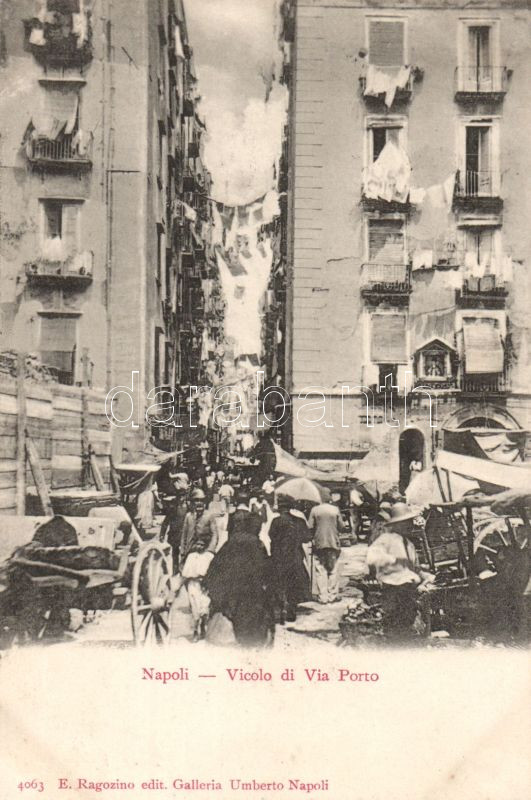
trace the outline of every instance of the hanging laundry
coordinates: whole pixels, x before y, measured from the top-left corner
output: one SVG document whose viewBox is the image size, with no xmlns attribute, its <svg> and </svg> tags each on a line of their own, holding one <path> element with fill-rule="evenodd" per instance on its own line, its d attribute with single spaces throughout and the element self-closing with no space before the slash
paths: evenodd
<svg viewBox="0 0 531 800">
<path fill-rule="evenodd" d="M 255 208 L 252 213 L 253 219 L 256 222 L 262 222 L 264 218 L 263 209 L 263 205 L 261 204 Z"/>
<path fill-rule="evenodd" d="M 382 150 L 378 158 L 366 171 L 364 183 L 364 195 L 369 198 L 379 198 L 389 202 L 393 201 L 405 203 L 408 197 L 411 168 L 406 152 L 389 140 Z"/>
<path fill-rule="evenodd" d="M 176 56 L 184 60 L 185 56 L 182 41 L 181 33 L 181 29 L 179 25 L 176 25 L 174 29 L 175 31 L 175 36 Z"/>
<path fill-rule="evenodd" d="M 197 218 L 197 214 L 195 210 L 187 204 L 183 202 L 182 203 L 182 204 L 184 211 L 185 218 L 191 221 L 195 222 Z"/>
<path fill-rule="evenodd" d="M 412 267 L 413 270 L 427 269 L 431 269 L 433 265 L 433 250 L 426 250 L 428 249 L 420 250 L 420 249 L 413 252 Z"/>
<path fill-rule="evenodd" d="M 407 66 L 401 67 L 396 74 L 385 73 L 373 65 L 369 64 L 367 68 L 364 96 L 376 96 L 385 95 L 385 104 L 387 108 L 391 107 L 394 101 L 397 89 L 403 89 L 407 86 L 411 73 L 411 67 Z"/>
<path fill-rule="evenodd" d="M 405 89 L 407 86 L 411 76 L 411 66 L 402 66 L 399 70 L 395 80 L 397 89 Z"/>
<path fill-rule="evenodd" d="M 513 281 L 514 270 L 513 265 L 513 261 L 511 256 L 502 256 L 501 260 L 502 266 L 501 273 L 503 281 L 509 282 Z"/>
<path fill-rule="evenodd" d="M 387 92 L 390 86 L 389 77 L 386 73 L 381 72 L 378 68 L 371 64 L 367 66 L 364 96 L 378 96 Z"/>
<path fill-rule="evenodd" d="M 426 196 L 426 190 L 423 188 L 411 188 L 409 196 L 410 203 L 414 205 L 418 205 L 422 204 Z"/>
<path fill-rule="evenodd" d="M 278 200 L 278 196 L 276 191 L 272 190 L 265 195 L 263 203 L 263 212 L 265 220 L 270 221 L 276 216 L 280 215 L 280 208 Z"/>
<path fill-rule="evenodd" d="M 429 187 L 426 191 L 427 198 L 431 204 L 435 208 L 442 208 L 446 209 L 446 201 L 444 189 L 441 184 L 437 184 Z"/>
<path fill-rule="evenodd" d="M 448 210 L 451 210 L 453 202 L 454 190 L 455 185 L 456 173 L 454 172 L 442 183 L 445 201 Z"/>
<path fill-rule="evenodd" d="M 226 206 L 222 205 L 220 212 L 224 228 L 230 231 L 232 227 L 233 222 L 235 215 L 235 208 L 231 206 Z"/>
<path fill-rule="evenodd" d="M 29 41 L 30 44 L 38 46 L 43 46 L 47 43 L 44 34 L 44 30 L 40 28 L 33 28 L 30 34 Z"/>
</svg>

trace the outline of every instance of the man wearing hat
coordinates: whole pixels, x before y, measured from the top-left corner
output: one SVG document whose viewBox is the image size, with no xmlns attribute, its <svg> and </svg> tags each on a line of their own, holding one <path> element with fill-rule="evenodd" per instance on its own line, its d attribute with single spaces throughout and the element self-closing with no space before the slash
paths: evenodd
<svg viewBox="0 0 531 800">
<path fill-rule="evenodd" d="M 191 494 L 191 510 L 186 515 L 184 521 L 179 554 L 181 570 L 187 557 L 193 550 L 198 549 L 215 553 L 218 540 L 218 528 L 215 515 L 206 510 L 206 496 L 202 489 L 196 487 Z"/>
<path fill-rule="evenodd" d="M 368 548 L 367 561 L 369 568 L 374 570 L 377 580 L 381 584 L 383 593 L 384 631 L 388 636 L 399 639 L 411 635 L 417 611 L 417 599 L 418 591 L 424 591 L 435 576 L 420 570 L 417 553 L 411 537 L 414 531 L 413 521 L 417 515 L 406 503 L 399 502 L 394 504 L 390 510 L 385 526 L 386 530 L 379 535 Z"/>
<path fill-rule="evenodd" d="M 314 535 L 313 542 L 313 552 L 316 557 L 315 568 L 319 602 L 323 604 L 337 602 L 339 598 L 339 566 L 338 561 L 341 550 L 339 534 L 344 531 L 345 527 L 338 507 L 341 497 L 340 493 L 334 493 L 331 497 L 327 489 L 322 494 L 325 501 L 313 507 L 310 513 L 308 524 Z"/>
</svg>

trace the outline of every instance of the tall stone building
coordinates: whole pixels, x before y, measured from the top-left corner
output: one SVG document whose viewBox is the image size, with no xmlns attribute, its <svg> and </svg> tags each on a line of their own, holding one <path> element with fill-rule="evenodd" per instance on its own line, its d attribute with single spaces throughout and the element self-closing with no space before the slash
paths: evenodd
<svg viewBox="0 0 531 800">
<path fill-rule="evenodd" d="M 100 387 L 131 386 L 132 371 L 138 372 L 138 395 L 142 402 L 151 388 L 195 380 L 202 356 L 204 295 L 211 214 L 208 199 L 211 180 L 201 160 L 204 125 L 197 113 L 197 86 L 182 0 L 16 0 L 6 0 L 1 4 L 0 183 L 0 351 L 17 349 L 36 353 L 60 382 Z"/>
<path fill-rule="evenodd" d="M 531 385 L 529 304 L 531 244 L 529 178 L 531 164 L 525 131 L 531 105 L 530 10 L 527 1 L 420 0 L 414 3 L 356 0 L 292 0 L 283 5 L 285 70 L 291 88 L 287 139 L 287 195 L 285 384 L 294 405 L 290 423 L 282 427 L 286 441 L 299 455 L 320 460 L 362 458 L 357 475 L 407 482 L 412 461 L 426 465 L 456 431 L 470 431 L 476 444 L 492 443 L 494 458 L 525 457 L 525 431 L 531 427 Z M 500 434 L 497 440 L 485 436 L 494 429 Z M 313 410 L 301 406 L 314 401 Z"/>
</svg>

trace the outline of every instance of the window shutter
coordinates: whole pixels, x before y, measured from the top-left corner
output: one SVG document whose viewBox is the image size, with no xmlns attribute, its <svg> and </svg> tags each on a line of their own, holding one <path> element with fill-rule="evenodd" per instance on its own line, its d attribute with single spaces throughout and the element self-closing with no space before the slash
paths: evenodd
<svg viewBox="0 0 531 800">
<path fill-rule="evenodd" d="M 488 318 L 465 319 L 463 327 L 465 355 L 465 374 L 498 374 L 503 372 L 504 362 L 504 351 L 500 332 L 497 326 L 497 320 Z"/>
<path fill-rule="evenodd" d="M 404 243 L 403 222 L 400 220 L 369 220 L 368 236 L 369 240 L 369 261 L 373 263 L 392 264 L 404 264 Z"/>
<path fill-rule="evenodd" d="M 406 343 L 406 316 L 402 314 L 373 314 L 371 320 L 372 324 L 371 349 L 371 362 L 376 363 L 396 364 L 407 362 Z"/>
<path fill-rule="evenodd" d="M 397 20 L 370 20 L 369 25 L 369 59 L 371 64 L 383 67 L 398 67 L 404 64 L 405 59 L 404 50 L 404 42 L 405 26 L 403 21 Z"/>
<path fill-rule="evenodd" d="M 41 318 L 41 337 L 40 346 L 42 362 L 46 365 L 68 372 L 72 370 L 72 354 L 75 348 L 77 319 L 73 317 L 45 317 Z"/>
<path fill-rule="evenodd" d="M 62 233 L 65 255 L 71 255 L 77 251 L 78 247 L 78 218 L 80 206 L 76 203 L 65 203 L 63 206 Z"/>
<path fill-rule="evenodd" d="M 46 117 L 50 122 L 53 131 L 56 135 L 61 132 L 71 134 L 74 130 L 77 118 L 79 97 L 77 92 L 70 90 L 54 90 L 46 90 L 45 101 Z"/>
</svg>

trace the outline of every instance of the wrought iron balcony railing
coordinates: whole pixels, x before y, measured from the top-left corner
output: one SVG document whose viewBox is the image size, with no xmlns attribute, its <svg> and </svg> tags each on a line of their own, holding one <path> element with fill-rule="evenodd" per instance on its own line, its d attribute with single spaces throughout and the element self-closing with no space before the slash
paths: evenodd
<svg viewBox="0 0 531 800">
<path fill-rule="evenodd" d="M 460 388 L 462 392 L 473 394 L 502 394 L 508 392 L 510 387 L 508 378 L 504 373 L 497 374 L 462 375 L 460 379 Z"/>
<path fill-rule="evenodd" d="M 472 98 L 477 95 L 488 95 L 493 99 L 502 99 L 507 90 L 509 72 L 505 66 L 460 66 L 456 68 L 455 75 L 455 89 L 456 99 L 463 99 Z"/>
<path fill-rule="evenodd" d="M 86 143 L 81 144 L 79 135 L 74 133 L 55 140 L 43 138 L 33 138 L 27 144 L 27 158 L 33 166 L 64 168 L 72 167 L 86 169 L 90 169 L 92 165 L 92 136 L 88 137 Z"/>
<path fill-rule="evenodd" d="M 496 213 L 500 212 L 503 207 L 503 200 L 500 195 L 500 177 L 498 172 L 491 170 L 467 169 L 457 171 L 454 195 L 454 206 L 461 207 L 466 210 L 479 209 Z"/>
<path fill-rule="evenodd" d="M 92 276 L 94 260 L 94 253 L 90 250 L 66 256 L 63 260 L 52 260 L 40 255 L 25 265 L 28 284 L 32 286 L 52 287 L 59 286 L 63 288 L 82 289 L 90 285 L 93 280 Z"/>
<path fill-rule="evenodd" d="M 407 294 L 411 291 L 409 266 L 405 264 L 379 263 L 368 262 L 362 265 L 361 280 L 361 285 L 362 291 L 392 293 Z"/>
<path fill-rule="evenodd" d="M 459 197 L 495 197 L 499 195 L 499 187 L 498 174 L 490 170 L 482 170 L 469 169 L 457 172 L 456 187 L 456 195 Z"/>
</svg>

